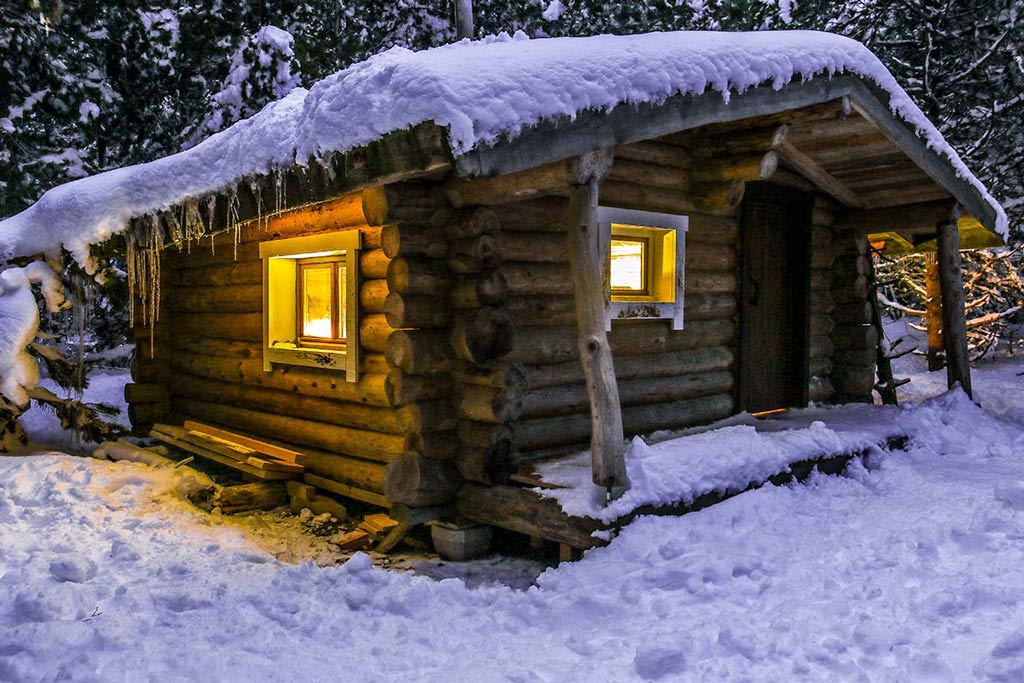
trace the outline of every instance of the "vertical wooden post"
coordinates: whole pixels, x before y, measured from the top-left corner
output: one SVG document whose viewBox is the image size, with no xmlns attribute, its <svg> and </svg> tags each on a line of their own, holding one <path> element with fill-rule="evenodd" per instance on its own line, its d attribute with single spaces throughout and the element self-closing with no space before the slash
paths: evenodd
<svg viewBox="0 0 1024 683">
<path fill-rule="evenodd" d="M 943 338 L 946 354 L 947 378 L 949 389 L 958 383 L 967 394 L 973 398 L 971 382 L 966 331 L 966 319 L 960 258 L 958 221 L 959 207 L 956 207 L 950 217 L 937 225 L 937 255 L 942 304 Z"/>
<path fill-rule="evenodd" d="M 925 257 L 925 267 L 926 299 L 925 303 L 927 335 L 927 364 L 929 372 L 941 369 L 944 363 L 943 353 L 942 321 L 943 323 L 941 293 L 939 282 L 938 261 L 935 253 L 927 253 Z"/>
<path fill-rule="evenodd" d="M 570 164 L 570 204 L 569 253 L 575 296 L 578 347 L 590 401 L 592 430 L 592 480 L 596 485 L 606 488 L 610 494 L 624 490 L 628 485 L 624 459 L 624 437 L 620 402 L 610 346 L 605 331 L 605 315 L 609 295 L 604 285 L 604 265 L 601 260 L 600 237 L 597 218 L 598 198 L 598 185 L 611 167 L 612 155 L 610 150 L 601 150 L 573 159 Z"/>
<path fill-rule="evenodd" d="M 473 39 L 474 35 L 474 29 L 473 6 L 472 0 L 456 0 L 455 4 L 456 16 L 457 39 L 461 40 L 465 38 Z"/>
</svg>

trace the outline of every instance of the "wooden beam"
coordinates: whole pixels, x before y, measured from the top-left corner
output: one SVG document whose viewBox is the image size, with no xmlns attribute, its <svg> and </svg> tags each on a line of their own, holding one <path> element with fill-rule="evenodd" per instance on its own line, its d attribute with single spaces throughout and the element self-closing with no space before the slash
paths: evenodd
<svg viewBox="0 0 1024 683">
<path fill-rule="evenodd" d="M 929 371 L 936 371 L 942 369 L 944 362 L 943 352 L 942 319 L 942 304 L 938 270 L 937 255 L 933 252 L 925 255 L 926 311 L 927 343 L 927 366 Z"/>
<path fill-rule="evenodd" d="M 598 184 L 611 167 L 612 157 L 610 150 L 603 150 L 573 159 L 570 195 L 569 253 L 576 305 L 577 341 L 590 401 L 591 423 L 592 481 L 612 494 L 614 489 L 624 489 L 628 484 L 624 458 L 624 438 L 621 409 L 611 350 L 604 324 L 609 295 L 604 282 L 604 258 L 597 221 L 598 197 Z"/>
<path fill-rule="evenodd" d="M 947 199 L 894 206 L 882 209 L 873 209 L 857 211 L 846 211 L 837 216 L 833 225 L 834 229 L 852 231 L 858 234 L 868 234 L 893 231 L 912 233 L 917 232 L 933 233 L 937 224 L 948 218 L 950 211 L 950 201 Z"/>
<path fill-rule="evenodd" d="M 969 397 L 973 397 L 971 381 L 966 332 L 966 316 L 964 304 L 963 285 L 959 247 L 958 212 L 960 207 L 955 207 L 948 218 L 937 225 L 938 237 L 938 265 L 942 304 L 943 339 L 946 352 L 947 384 L 952 389 L 958 382 Z"/>
<path fill-rule="evenodd" d="M 782 160 L 812 182 L 818 187 L 835 198 L 846 206 L 865 208 L 865 202 L 855 193 L 829 173 L 809 156 L 798 149 L 788 141 L 783 140 L 776 148 Z"/>
</svg>

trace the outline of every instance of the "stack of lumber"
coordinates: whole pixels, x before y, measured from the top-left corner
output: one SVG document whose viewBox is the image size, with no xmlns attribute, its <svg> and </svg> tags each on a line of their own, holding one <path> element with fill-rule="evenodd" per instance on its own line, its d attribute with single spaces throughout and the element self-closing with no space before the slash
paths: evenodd
<svg viewBox="0 0 1024 683">
<path fill-rule="evenodd" d="M 186 421 L 183 427 L 156 423 L 150 432 L 151 436 L 163 442 L 237 470 L 252 477 L 262 480 L 293 479 L 300 477 L 305 471 L 301 453 L 269 443 L 193 421 Z"/>
</svg>

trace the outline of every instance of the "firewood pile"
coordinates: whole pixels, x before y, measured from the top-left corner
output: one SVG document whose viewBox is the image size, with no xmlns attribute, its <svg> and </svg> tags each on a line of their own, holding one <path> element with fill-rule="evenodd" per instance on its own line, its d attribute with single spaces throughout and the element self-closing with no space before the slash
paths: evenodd
<svg viewBox="0 0 1024 683">
<path fill-rule="evenodd" d="M 1012 354 L 1017 346 L 1024 342 L 1024 253 L 1021 245 L 1013 249 L 961 251 L 969 350 L 972 361 L 980 359 L 1000 347 Z M 928 261 L 933 255 L 913 254 L 899 257 L 880 257 L 876 265 L 880 301 L 890 317 L 897 319 L 908 316 L 921 318 L 920 324 L 910 323 L 913 329 L 927 331 L 929 298 L 928 275 Z"/>
</svg>

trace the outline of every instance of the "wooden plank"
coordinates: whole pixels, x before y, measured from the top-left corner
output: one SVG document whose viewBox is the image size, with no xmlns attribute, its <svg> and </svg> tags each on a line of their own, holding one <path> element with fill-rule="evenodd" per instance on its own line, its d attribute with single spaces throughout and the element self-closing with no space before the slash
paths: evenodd
<svg viewBox="0 0 1024 683">
<path fill-rule="evenodd" d="M 291 463 L 302 464 L 302 453 L 234 432 L 196 421 L 186 420 L 183 427 L 189 431 L 202 433 L 203 436 L 219 439 L 246 447 L 254 451 Z"/>
<path fill-rule="evenodd" d="M 265 471 L 288 472 L 301 473 L 305 470 L 304 466 L 282 461 L 260 457 L 254 455 L 246 459 L 245 464 Z"/>
<path fill-rule="evenodd" d="M 829 173 L 809 156 L 784 139 L 776 148 L 783 161 L 792 167 L 818 187 L 848 206 L 864 208 L 864 201 L 845 185 Z"/>
<path fill-rule="evenodd" d="M 306 483 L 336 494 L 375 505 L 384 508 L 389 508 L 391 504 L 386 497 L 380 494 L 337 482 L 317 475 L 306 473 L 302 478 Z"/>
<path fill-rule="evenodd" d="M 264 471 L 253 467 L 226 455 L 192 443 L 183 438 L 187 433 L 184 429 L 174 426 L 161 424 L 154 427 L 151 432 L 151 436 L 163 442 L 221 464 L 261 480 L 278 480 L 293 479 L 301 475 L 297 473 Z"/>
</svg>

